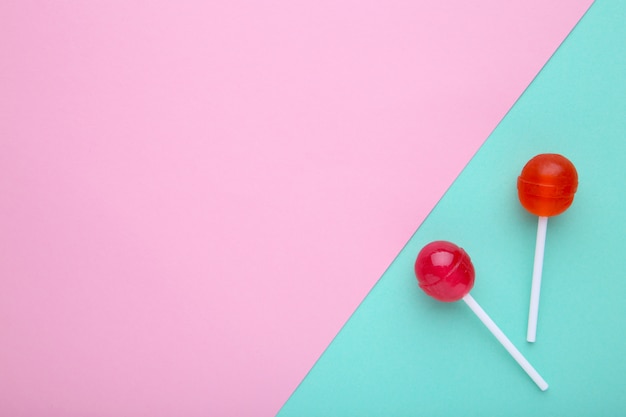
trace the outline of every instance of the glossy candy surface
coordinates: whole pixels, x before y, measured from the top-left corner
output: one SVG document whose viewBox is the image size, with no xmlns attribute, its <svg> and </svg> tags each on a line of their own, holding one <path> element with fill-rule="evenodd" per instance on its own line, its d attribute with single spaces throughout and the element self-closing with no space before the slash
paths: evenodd
<svg viewBox="0 0 626 417">
<path fill-rule="evenodd" d="M 517 185 L 519 200 L 524 208 L 535 215 L 547 217 L 561 214 L 572 204 L 578 184 L 578 176 L 574 165 L 566 158 L 558 154 L 540 154 L 531 159 L 524 167 L 518 179 Z"/>
<path fill-rule="evenodd" d="M 435 241 L 428 244 L 419 252 L 415 264 L 415 272 L 420 288 L 428 295 L 440 301 L 447 302 L 457 301 L 470 292 L 474 284 L 475 272 L 469 256 L 464 250 L 451 242 L 443 241 Z"/>
</svg>

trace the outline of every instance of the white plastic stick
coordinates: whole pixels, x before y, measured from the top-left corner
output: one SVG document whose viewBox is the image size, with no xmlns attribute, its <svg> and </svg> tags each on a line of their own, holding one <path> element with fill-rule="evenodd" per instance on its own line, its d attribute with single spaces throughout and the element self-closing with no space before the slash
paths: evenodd
<svg viewBox="0 0 626 417">
<path fill-rule="evenodd" d="M 547 390 L 548 386 L 546 382 L 526 359 L 492 320 L 469 293 L 462 298 L 466 303 L 503 346 L 524 370 L 542 391 Z"/>
<path fill-rule="evenodd" d="M 536 337 L 539 302 L 542 276 L 542 272 L 544 256 L 546 236 L 547 231 L 548 217 L 539 216 L 538 223 L 533 270 L 530 303 L 528 320 L 527 339 L 528 342 L 535 342 Z"/>
</svg>

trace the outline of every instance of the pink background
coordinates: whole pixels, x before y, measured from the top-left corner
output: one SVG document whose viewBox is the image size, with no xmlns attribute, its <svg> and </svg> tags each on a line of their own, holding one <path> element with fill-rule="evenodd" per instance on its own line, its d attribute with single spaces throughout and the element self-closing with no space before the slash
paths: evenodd
<svg viewBox="0 0 626 417">
<path fill-rule="evenodd" d="M 283 1 L 129 1 L 1 2 L 0 16 L 0 415 L 15 416 L 267 416 L 274 415 L 426 215 L 590 4 L 590 0 L 458 1 L 441 2 Z"/>
</svg>

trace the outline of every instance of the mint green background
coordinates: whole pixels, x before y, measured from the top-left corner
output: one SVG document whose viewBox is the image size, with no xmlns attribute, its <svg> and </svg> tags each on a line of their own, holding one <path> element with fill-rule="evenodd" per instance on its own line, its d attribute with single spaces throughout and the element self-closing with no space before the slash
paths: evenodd
<svg viewBox="0 0 626 417">
<path fill-rule="evenodd" d="M 600 0 L 596 2 L 485 143 L 360 306 L 280 412 L 278 416 L 435 416 L 439 415 L 576 416 L 626 415 L 626 0 Z M 524 211 L 517 201 L 515 181 L 527 159 L 545 151 L 565 154 L 578 168 L 580 184 L 573 206 L 565 213 L 549 220 L 537 340 L 534 346 L 525 342 L 527 315 L 537 218 Z M 421 294 L 413 273 L 414 258 L 424 244 L 439 239 L 450 240 L 465 248 L 474 262 L 477 274 L 473 296 L 549 383 L 549 391 L 541 392 L 463 303 L 444 304 Z"/>
</svg>

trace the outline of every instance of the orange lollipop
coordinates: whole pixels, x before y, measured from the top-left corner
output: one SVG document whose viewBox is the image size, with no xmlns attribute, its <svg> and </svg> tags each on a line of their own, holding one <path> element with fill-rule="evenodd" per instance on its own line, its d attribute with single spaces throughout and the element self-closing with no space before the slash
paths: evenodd
<svg viewBox="0 0 626 417">
<path fill-rule="evenodd" d="M 566 158 L 558 154 L 540 154 L 531 159 L 524 167 L 517 181 L 518 195 L 521 203 L 524 208 L 535 215 L 539 216 L 536 243 L 527 334 L 527 340 L 533 343 L 536 339 L 536 332 L 539 300 L 548 217 L 561 214 L 572 204 L 578 185 L 578 176 L 574 165 Z"/>
<path fill-rule="evenodd" d="M 536 215 L 542 217 L 554 216 L 562 213 L 572 204 L 578 184 L 577 172 L 573 164 L 566 158 L 558 154 L 540 154 L 531 159 L 524 167 L 517 183 L 519 199 L 524 208 Z"/>
</svg>

